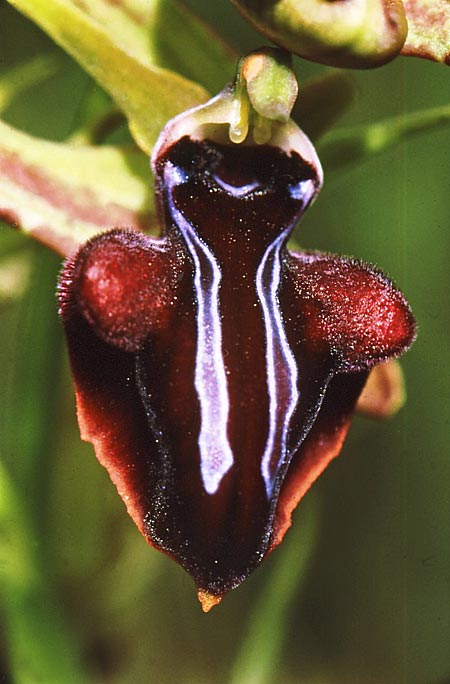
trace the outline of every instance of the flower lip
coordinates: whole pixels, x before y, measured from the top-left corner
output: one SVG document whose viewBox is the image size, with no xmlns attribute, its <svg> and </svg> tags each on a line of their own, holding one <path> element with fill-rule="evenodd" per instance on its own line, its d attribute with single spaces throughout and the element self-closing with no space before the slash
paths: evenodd
<svg viewBox="0 0 450 684">
<path fill-rule="evenodd" d="M 316 170 L 298 156 L 272 146 L 231 145 L 184 137 L 174 141 L 157 160 L 157 190 L 168 228 L 159 240 L 118 230 L 88 242 L 64 271 L 63 317 L 76 381 L 79 418 L 85 438 L 94 443 L 99 460 L 107 467 L 139 529 L 151 544 L 176 559 L 194 578 L 205 606 L 210 607 L 225 593 L 240 584 L 283 537 L 295 505 L 341 447 L 354 406 L 371 365 L 405 350 L 413 337 L 409 307 L 389 281 L 369 267 L 339 257 L 288 253 L 285 241 L 294 222 L 308 204 Z M 218 169 L 239 188 L 257 182 L 266 190 L 232 195 L 224 187 L 219 191 L 213 176 Z"/>
<path fill-rule="evenodd" d="M 273 122 L 268 142 L 259 145 L 252 135 L 238 145 L 226 137 L 235 106 L 235 93 L 230 87 L 211 102 L 177 117 L 162 132 L 152 160 L 157 198 L 165 225 L 160 239 L 118 230 L 91 240 L 66 265 L 60 283 L 61 308 L 76 386 L 78 414 L 83 437 L 93 443 L 100 462 L 107 468 L 134 521 L 150 544 L 170 555 L 192 575 L 206 609 L 218 602 L 223 594 L 240 584 L 281 540 L 290 523 L 290 514 L 306 491 L 341 448 L 353 409 L 372 365 L 407 350 L 416 333 L 407 301 L 389 280 L 370 267 L 342 257 L 289 253 L 286 242 L 293 226 L 316 195 L 323 179 L 320 164 L 309 140 L 292 122 Z"/>
</svg>

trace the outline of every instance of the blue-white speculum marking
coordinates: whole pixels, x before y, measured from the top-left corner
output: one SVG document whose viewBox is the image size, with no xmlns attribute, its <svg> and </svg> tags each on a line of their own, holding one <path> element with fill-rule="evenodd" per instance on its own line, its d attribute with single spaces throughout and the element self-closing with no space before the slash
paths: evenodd
<svg viewBox="0 0 450 684">
<path fill-rule="evenodd" d="M 198 236 L 195 229 L 175 206 L 172 197 L 172 191 L 175 186 L 185 182 L 186 178 L 179 169 L 168 163 L 165 170 L 165 179 L 170 210 L 187 246 L 194 265 L 194 285 L 197 303 L 197 339 L 195 369 L 195 386 L 200 405 L 201 425 L 198 442 L 201 460 L 201 473 L 205 489 L 208 494 L 215 494 L 223 477 L 233 464 L 233 456 L 227 435 L 229 408 L 229 399 L 222 347 L 222 326 L 219 309 L 219 288 L 222 275 L 218 264 L 211 250 Z"/>
<path fill-rule="evenodd" d="M 221 267 L 212 250 L 198 234 L 196 229 L 177 207 L 173 199 L 173 188 L 188 182 L 188 174 L 168 161 L 163 172 L 169 209 L 188 249 L 194 268 L 193 283 L 197 305 L 196 324 L 197 331 L 194 382 L 200 408 L 200 429 L 198 439 L 201 475 L 205 491 L 211 495 L 216 493 L 226 473 L 232 468 L 234 461 L 233 452 L 228 436 L 230 401 L 222 343 L 222 327 L 224 323 L 220 310 Z M 280 252 L 293 227 L 288 225 L 266 248 L 256 273 L 255 284 L 265 331 L 265 366 L 267 393 L 269 400 L 266 444 L 261 459 L 261 472 L 268 499 L 271 495 L 279 467 L 286 458 L 287 438 L 291 419 L 299 400 L 298 373 L 296 362 L 288 342 L 278 300 L 281 270 Z M 313 181 L 308 179 L 292 186 L 289 191 L 293 200 L 301 200 L 303 208 L 309 204 L 316 191 Z M 254 182 L 235 187 L 212 173 L 212 177 L 219 187 L 234 197 L 241 197 L 257 190 L 260 183 Z"/>
</svg>

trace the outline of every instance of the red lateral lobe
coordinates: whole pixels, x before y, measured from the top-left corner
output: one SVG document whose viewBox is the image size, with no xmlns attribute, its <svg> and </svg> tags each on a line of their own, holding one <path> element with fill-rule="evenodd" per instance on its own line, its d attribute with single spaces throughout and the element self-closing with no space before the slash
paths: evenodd
<svg viewBox="0 0 450 684">
<path fill-rule="evenodd" d="M 364 370 L 382 361 L 399 355 L 407 349 L 415 335 L 415 323 L 409 307 L 403 295 L 384 274 L 363 263 L 334 256 L 291 254 L 285 263 L 296 285 L 296 297 L 291 299 L 291 306 L 295 308 L 302 321 L 302 336 L 309 349 L 319 352 L 325 348 L 329 349 L 335 359 L 336 370 L 345 371 Z"/>
<path fill-rule="evenodd" d="M 268 146 L 237 146 L 183 137 L 162 150 L 155 162 L 157 192 L 166 226 L 161 240 L 118 230 L 90 241 L 64 269 L 60 289 L 61 311 L 67 336 L 76 386 L 79 418 L 83 437 L 94 444 L 99 461 L 108 469 L 135 522 L 151 544 L 176 559 L 193 576 L 206 609 L 227 591 L 241 583 L 281 538 L 289 525 L 291 512 L 309 486 L 340 448 L 356 401 L 370 365 L 401 352 L 412 340 L 415 331 L 409 310 L 400 294 L 386 279 L 368 267 L 335 257 L 290 255 L 285 246 L 293 226 L 314 197 L 320 182 L 316 169 L 296 152 Z"/>
<path fill-rule="evenodd" d="M 64 291 L 66 287 L 73 292 L 74 304 L 104 341 L 126 351 L 138 351 L 144 344 L 151 330 L 168 328 L 174 307 L 174 301 L 178 278 L 182 272 L 183 254 L 174 244 L 168 245 L 167 241 L 152 239 L 133 231 L 113 230 L 90 240 L 79 253 L 76 259 L 67 263 L 60 285 L 61 303 L 65 308 Z"/>
</svg>

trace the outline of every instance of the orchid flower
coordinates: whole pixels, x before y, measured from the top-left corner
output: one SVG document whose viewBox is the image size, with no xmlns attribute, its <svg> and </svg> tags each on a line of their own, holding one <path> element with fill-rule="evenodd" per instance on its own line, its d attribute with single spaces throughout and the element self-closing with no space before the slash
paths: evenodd
<svg viewBox="0 0 450 684">
<path fill-rule="evenodd" d="M 90 239 L 64 266 L 59 287 L 60 310 L 69 346 L 82 437 L 93 444 L 99 461 L 107 468 L 136 525 L 151 545 L 171 556 L 192 575 L 205 611 L 241 583 L 282 539 L 291 522 L 291 514 L 306 491 L 341 448 L 355 404 L 372 367 L 404 352 L 415 338 L 415 322 L 402 294 L 382 273 L 362 263 L 327 254 L 290 252 L 286 246 L 294 226 L 316 197 L 322 183 L 322 168 L 311 141 L 271 99 L 270 107 L 256 112 L 251 103 L 252 89 L 241 86 L 246 79 L 258 90 L 258 75 L 265 79 L 271 52 L 259 52 L 241 61 L 237 81 L 208 103 L 180 115 L 167 124 L 154 148 L 152 160 L 157 204 L 162 223 L 160 238 L 118 228 Z M 281 66 L 278 78 L 291 82 L 292 74 Z"/>
<path fill-rule="evenodd" d="M 314 145 L 290 114 L 318 139 L 335 116 L 327 94 L 340 80 L 336 75 L 304 88 L 295 109 L 296 82 L 283 54 L 261 50 L 240 62 L 236 80 L 208 103 L 210 82 L 202 85 L 161 66 L 145 52 L 142 26 L 150 25 L 148 6 L 140 16 L 126 11 L 124 23 L 102 23 L 101 16 L 113 18 L 111 5 L 98 0 L 88 10 L 73 2 L 16 0 L 15 5 L 47 31 L 103 85 L 128 121 L 136 146 L 54 143 L 35 139 L 0 122 L 0 216 L 67 257 L 59 285 L 60 311 L 69 345 L 82 437 L 93 444 L 99 461 L 107 468 L 133 520 L 151 545 L 172 557 L 192 575 L 205 611 L 242 582 L 280 542 L 290 525 L 292 513 L 309 487 L 340 450 L 367 377 L 389 377 L 387 362 L 405 352 L 415 337 L 415 323 L 403 295 L 383 273 L 359 261 L 322 253 L 290 251 L 287 243 L 296 224 L 315 199 L 323 183 L 323 171 Z M 336 65 L 367 66 L 382 63 L 401 51 L 419 54 L 406 39 L 403 8 L 411 19 L 418 8 L 430 34 L 426 56 L 444 62 L 448 19 L 437 29 L 420 1 L 389 6 L 399 20 L 388 22 L 388 29 L 400 27 L 391 47 L 373 57 L 371 40 L 349 40 L 351 56 L 337 57 L 328 44 L 314 50 L 285 46 L 309 58 Z M 321 154 L 331 168 L 344 162 L 357 140 L 362 156 L 372 154 L 367 128 L 325 142 Z M 409 133 L 449 121 L 447 111 L 401 122 L 383 144 L 387 146 Z M 195 52 L 198 63 L 207 63 L 211 74 L 230 67 L 231 57 L 206 33 L 211 50 Z M 148 154 L 152 156 L 154 199 L 149 190 Z M 174 14 L 179 22 L 193 21 L 181 8 Z M 386 413 L 385 405 L 377 406 L 372 413 Z"/>
</svg>

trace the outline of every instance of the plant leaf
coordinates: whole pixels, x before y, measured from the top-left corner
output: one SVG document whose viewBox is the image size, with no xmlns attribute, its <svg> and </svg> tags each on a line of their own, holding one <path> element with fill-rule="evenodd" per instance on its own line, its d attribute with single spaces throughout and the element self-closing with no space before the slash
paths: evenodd
<svg viewBox="0 0 450 684">
<path fill-rule="evenodd" d="M 230 678 L 230 684 L 269 684 L 275 681 L 275 674 L 280 662 L 280 657 L 289 626 L 289 613 L 293 609 L 296 596 L 307 573 L 308 567 L 317 539 L 320 509 L 317 500 L 313 498 L 304 503 L 302 523 L 290 532 L 284 548 L 277 552 L 277 558 L 273 565 L 270 580 L 256 601 L 237 654 Z M 310 508 L 305 511 L 308 504 Z"/>
<path fill-rule="evenodd" d="M 173 72 L 151 63 L 151 55 L 146 61 L 142 61 L 143 43 L 138 41 L 134 50 L 129 47 L 132 43 L 130 23 L 126 32 L 128 38 L 121 41 L 117 36 L 121 32 L 117 22 L 100 21 L 69 0 L 8 0 L 19 10 L 35 22 L 82 65 L 113 98 L 128 118 L 131 132 L 139 146 L 149 154 L 159 133 L 166 121 L 182 111 L 206 100 L 209 94 L 203 87 Z M 98 2 L 98 7 L 105 3 Z"/>
<path fill-rule="evenodd" d="M 173 70 L 200 83 L 209 90 L 216 92 L 232 77 L 238 56 L 225 44 L 222 38 L 185 6 L 173 0 L 92 0 L 88 3 L 66 0 L 65 4 L 77 8 L 96 25 L 107 30 L 110 40 L 127 54 L 149 68 L 156 66 Z"/>
<path fill-rule="evenodd" d="M 339 129 L 328 135 L 320 144 L 319 149 L 320 157 L 326 171 L 333 171 L 362 162 L 413 135 L 450 125 L 450 105 L 441 106 L 390 118 L 374 124 L 364 125 L 358 127 Z"/>
<path fill-rule="evenodd" d="M 26 499 L 16 489 L 2 462 L 0 462 L 0 595 L 9 664 L 17 684 L 42 681 L 48 684 L 58 684 L 65 682 L 80 684 L 87 681 L 77 646 L 61 612 L 48 575 L 48 565 L 40 558 L 36 532 L 31 523 Z"/>
<path fill-rule="evenodd" d="M 118 226 L 126 226 L 149 230 L 156 225 L 151 184 L 151 175 L 146 157 L 137 148 L 107 146 L 103 147 L 81 146 L 50 142 L 34 138 L 0 122 L 0 218 L 26 232 L 64 256 L 68 255 L 80 244 L 99 232 Z"/>
<path fill-rule="evenodd" d="M 450 65 L 450 0 L 403 0 L 408 23 L 408 33 L 401 54 L 411 56 L 421 57 Z"/>
</svg>

